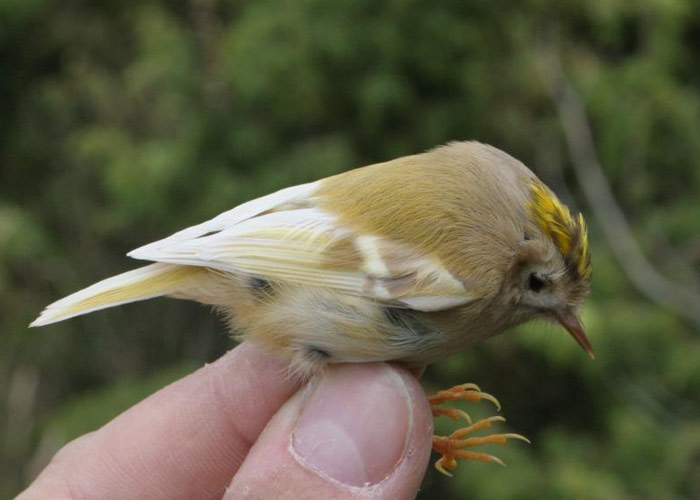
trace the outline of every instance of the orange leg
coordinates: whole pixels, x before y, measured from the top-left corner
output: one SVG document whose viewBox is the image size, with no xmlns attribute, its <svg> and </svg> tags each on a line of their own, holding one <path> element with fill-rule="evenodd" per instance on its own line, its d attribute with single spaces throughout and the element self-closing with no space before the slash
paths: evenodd
<svg viewBox="0 0 700 500">
<path fill-rule="evenodd" d="M 435 464 L 436 469 L 446 475 L 451 476 L 451 471 L 457 467 L 457 459 L 463 459 L 504 464 L 500 459 L 494 456 L 465 449 L 486 444 L 504 444 L 509 439 L 518 439 L 529 443 L 528 439 L 518 434 L 492 434 L 481 437 L 465 437 L 474 432 L 489 428 L 493 422 L 505 422 L 505 417 L 495 416 L 480 420 L 473 424 L 467 412 L 453 408 L 436 406 L 449 401 L 463 401 L 478 402 L 482 400 L 487 400 L 491 402 L 500 410 L 500 404 L 497 399 L 489 394 L 482 392 L 476 384 L 469 383 L 456 386 L 447 390 L 440 391 L 428 398 L 434 416 L 446 416 L 454 420 L 465 419 L 470 425 L 455 431 L 448 436 L 433 436 L 433 449 L 442 456 Z"/>
</svg>

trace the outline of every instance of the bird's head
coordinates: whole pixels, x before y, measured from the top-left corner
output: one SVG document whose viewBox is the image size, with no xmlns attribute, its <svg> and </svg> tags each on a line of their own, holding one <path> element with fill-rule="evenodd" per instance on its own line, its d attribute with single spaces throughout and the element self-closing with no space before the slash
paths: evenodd
<svg viewBox="0 0 700 500">
<path fill-rule="evenodd" d="M 529 197 L 525 208 L 526 220 L 522 239 L 519 243 L 507 285 L 513 290 L 510 295 L 516 303 L 516 307 L 523 319 L 541 318 L 557 322 L 566 329 L 583 349 L 593 358 L 593 351 L 579 320 L 579 309 L 589 291 L 592 271 L 586 224 L 582 216 L 572 216 L 570 212 L 544 184 L 534 178 L 529 185 Z"/>
</svg>

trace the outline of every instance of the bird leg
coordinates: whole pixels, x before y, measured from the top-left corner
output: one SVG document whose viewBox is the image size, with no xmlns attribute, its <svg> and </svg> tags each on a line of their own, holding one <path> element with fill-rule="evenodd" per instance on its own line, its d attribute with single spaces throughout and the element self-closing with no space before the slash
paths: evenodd
<svg viewBox="0 0 700 500">
<path fill-rule="evenodd" d="M 476 384 L 468 383 L 440 391 L 428 398 L 434 417 L 445 416 L 454 420 L 464 419 L 471 425 L 458 429 L 448 436 L 433 436 L 433 449 L 442 456 L 434 465 L 439 472 L 449 476 L 453 475 L 449 472 L 457 467 L 457 459 L 462 459 L 489 462 L 494 462 L 505 465 L 499 458 L 485 453 L 471 451 L 464 449 L 487 444 L 504 444 L 509 439 L 517 439 L 529 443 L 528 439 L 518 434 L 492 434 L 481 437 L 465 437 L 477 431 L 489 428 L 493 422 L 505 422 L 505 417 L 495 416 L 483 419 L 473 423 L 469 415 L 464 411 L 454 408 L 437 406 L 448 401 L 461 401 L 478 402 L 482 400 L 487 400 L 491 402 L 500 410 L 500 404 L 496 398 L 489 394 L 483 392 Z"/>
</svg>

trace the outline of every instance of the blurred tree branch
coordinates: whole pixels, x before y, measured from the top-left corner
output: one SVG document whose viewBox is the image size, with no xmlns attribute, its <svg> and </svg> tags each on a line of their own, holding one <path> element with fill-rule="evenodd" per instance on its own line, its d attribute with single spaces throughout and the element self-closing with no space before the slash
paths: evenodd
<svg viewBox="0 0 700 500">
<path fill-rule="evenodd" d="M 667 280 L 649 261 L 644 255 L 623 212 L 616 202 L 599 161 L 593 141 L 591 128 L 582 99 L 564 73 L 561 62 L 554 48 L 543 44 L 538 53 L 538 67 L 541 77 L 558 113 L 564 133 L 575 174 L 589 205 L 622 269 L 637 289 L 651 300 L 672 310 L 700 327 L 700 293 Z"/>
</svg>

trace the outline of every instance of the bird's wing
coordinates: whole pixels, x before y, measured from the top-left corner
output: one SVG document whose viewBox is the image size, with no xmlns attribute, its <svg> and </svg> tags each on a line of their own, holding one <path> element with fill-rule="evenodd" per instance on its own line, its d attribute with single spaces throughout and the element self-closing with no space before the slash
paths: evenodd
<svg viewBox="0 0 700 500">
<path fill-rule="evenodd" d="M 458 306 L 477 298 L 434 257 L 426 255 L 409 245 L 376 236 L 359 234 L 351 228 L 340 224 L 334 215 L 315 207 L 265 211 L 258 216 L 215 218 L 226 227 L 209 223 L 201 224 L 196 231 L 191 228 L 129 254 L 135 258 L 159 262 L 206 267 L 228 272 L 245 273 L 280 282 L 329 288 L 353 295 L 364 296 L 385 304 L 425 311 L 434 311 Z"/>
</svg>

